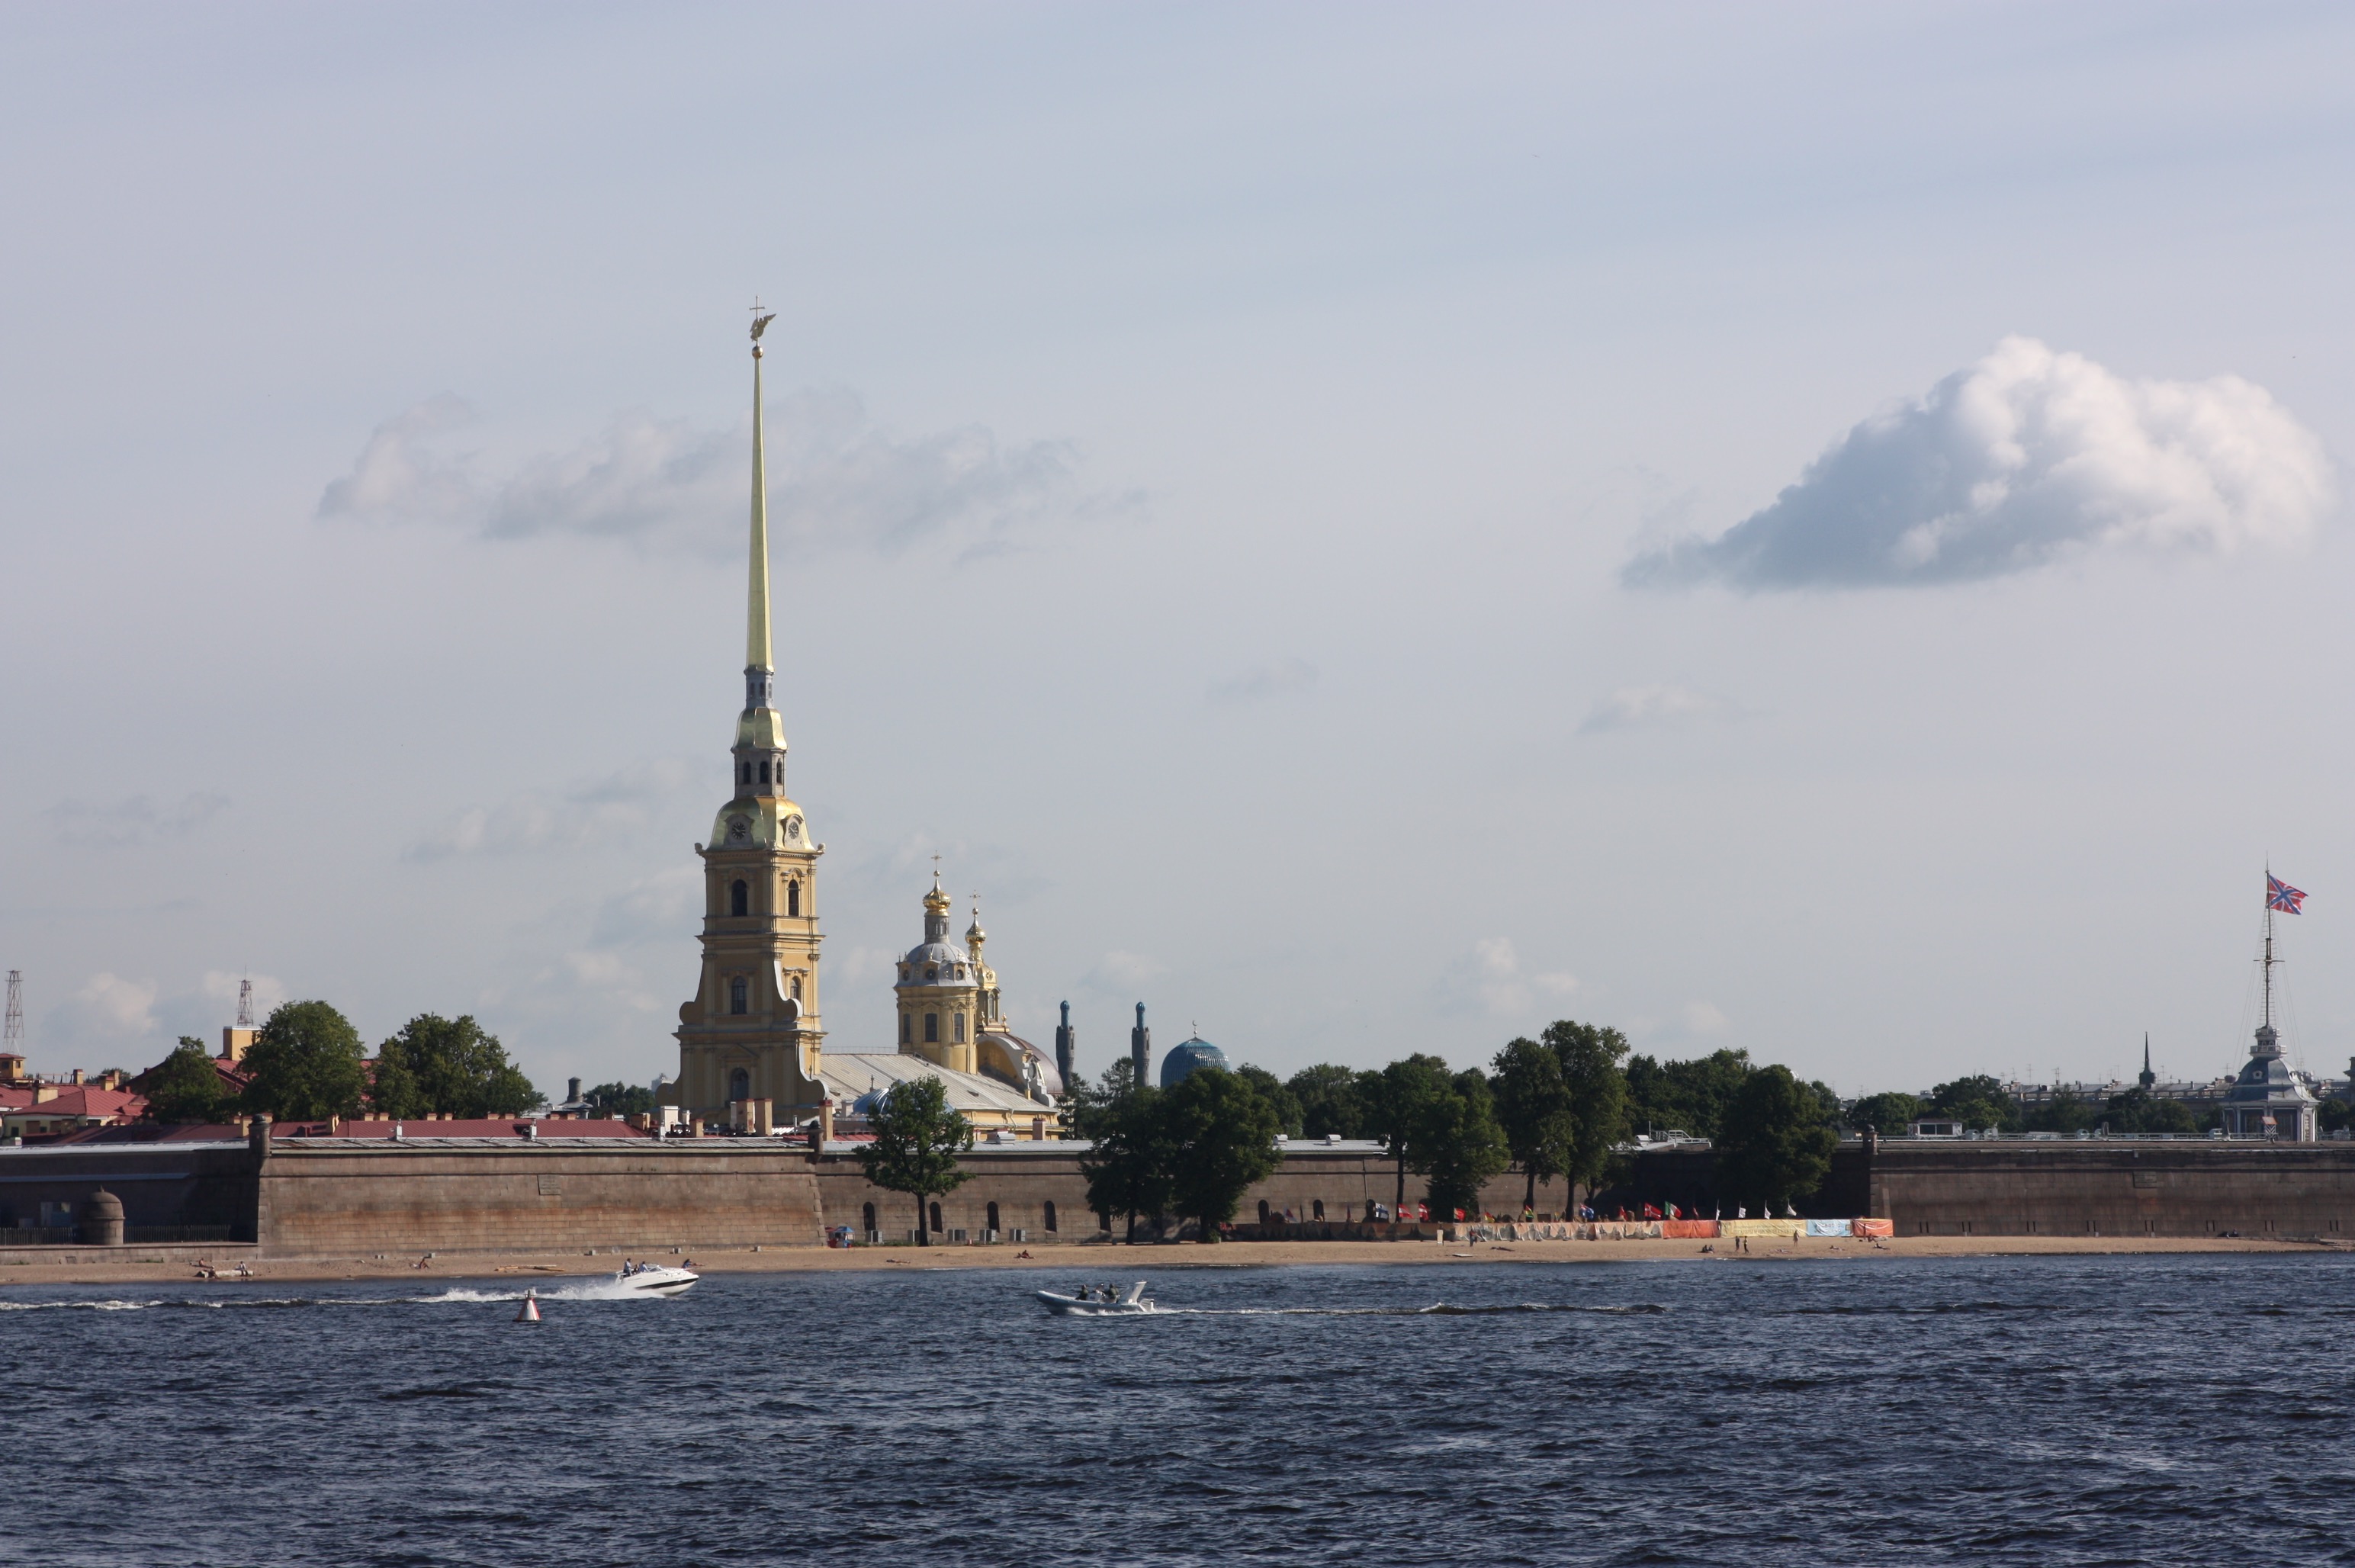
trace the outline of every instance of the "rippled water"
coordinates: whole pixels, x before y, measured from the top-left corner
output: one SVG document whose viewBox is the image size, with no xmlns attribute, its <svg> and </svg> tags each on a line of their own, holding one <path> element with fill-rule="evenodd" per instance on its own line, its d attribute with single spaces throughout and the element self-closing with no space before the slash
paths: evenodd
<svg viewBox="0 0 2355 1568">
<path fill-rule="evenodd" d="M 516 1326 L 511 1285 L 0 1289 L 10 1506 L 0 1517 L 0 1559 L 59 1563 L 2342 1563 L 2355 1560 L 2355 1261 L 2333 1256 L 1838 1261 L 1167 1270 L 1153 1287 L 1172 1315 L 1141 1320 L 1048 1318 L 1027 1292 L 1132 1277 L 1162 1253 L 1121 1270 L 716 1276 L 677 1301 L 600 1299 L 593 1285 L 544 1291 L 545 1322 Z"/>
</svg>

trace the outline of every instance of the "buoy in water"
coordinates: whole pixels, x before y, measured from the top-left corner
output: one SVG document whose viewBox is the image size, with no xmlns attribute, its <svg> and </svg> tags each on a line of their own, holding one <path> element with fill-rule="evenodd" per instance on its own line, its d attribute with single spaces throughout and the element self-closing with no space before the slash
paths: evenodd
<svg viewBox="0 0 2355 1568">
<path fill-rule="evenodd" d="M 526 1322 L 537 1323 L 542 1320 L 537 1304 L 535 1292 L 527 1290 L 520 1309 L 515 1320 L 519 1323 Z"/>
</svg>

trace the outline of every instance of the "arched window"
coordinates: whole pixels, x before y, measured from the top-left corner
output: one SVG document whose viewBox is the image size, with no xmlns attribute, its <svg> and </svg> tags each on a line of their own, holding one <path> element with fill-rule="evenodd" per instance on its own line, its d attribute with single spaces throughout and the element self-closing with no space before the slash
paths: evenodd
<svg viewBox="0 0 2355 1568">
<path fill-rule="evenodd" d="M 1258 1218 L 1260 1223 L 1264 1224 L 1268 1222 L 1270 1216 L 1270 1204 L 1263 1200 L 1258 1202 Z"/>
<path fill-rule="evenodd" d="M 1321 1199 L 1313 1200 L 1312 1210 L 1314 1219 L 1321 1221 L 1326 1218 L 1325 1206 Z"/>
<path fill-rule="evenodd" d="M 903 1012 L 900 1020 L 900 1042 L 903 1044 L 911 1042 L 912 1014 Z"/>
<path fill-rule="evenodd" d="M 878 1217 L 875 1205 L 870 1201 L 862 1205 L 862 1229 L 868 1232 L 874 1232 L 878 1228 Z"/>
<path fill-rule="evenodd" d="M 943 1231 L 941 1208 L 937 1201 L 930 1204 L 930 1227 L 932 1232 L 937 1232 Z"/>
<path fill-rule="evenodd" d="M 936 964 L 927 965 L 926 977 L 928 981 L 937 981 L 939 977 L 939 967 Z"/>
<path fill-rule="evenodd" d="M 770 763 L 766 760 L 762 760 L 758 766 L 759 778 L 762 784 L 766 784 L 771 782 L 771 771 Z"/>
<path fill-rule="evenodd" d="M 1050 1200 L 1044 1203 L 1042 1219 L 1044 1230 L 1050 1233 L 1056 1232 L 1058 1228 L 1058 1220 L 1056 1207 L 1053 1201 Z"/>
<path fill-rule="evenodd" d="M 986 1229 L 995 1232 L 1000 1229 L 999 1208 L 996 1201 L 991 1201 L 986 1206 Z"/>
<path fill-rule="evenodd" d="M 937 1013 L 929 1012 L 925 1015 L 923 1040 L 928 1043 L 937 1043 L 939 1040 L 939 1018 Z"/>
<path fill-rule="evenodd" d="M 961 1011 L 954 1015 L 954 1038 L 955 1043 L 964 1043 L 965 1039 L 965 1016 Z"/>
<path fill-rule="evenodd" d="M 740 763 L 740 783 L 746 784 L 751 783 L 751 766 L 750 763 Z"/>
<path fill-rule="evenodd" d="M 734 1102 L 746 1100 L 751 1097 L 750 1075 L 748 1070 L 740 1067 L 731 1072 L 730 1085 L 730 1101 Z"/>
<path fill-rule="evenodd" d="M 738 879 L 730 884 L 730 915 L 742 918 L 749 913 L 749 888 L 747 882 Z"/>
<path fill-rule="evenodd" d="M 787 890 L 787 915 L 793 917 L 798 917 L 801 913 L 801 891 L 798 880 L 788 881 Z"/>
<path fill-rule="evenodd" d="M 730 980 L 730 1011 L 731 1015 L 741 1016 L 748 1014 L 748 983 L 743 976 L 735 976 Z"/>
<path fill-rule="evenodd" d="M 791 989 L 792 998 L 797 1003 L 803 999 L 803 985 L 801 977 L 797 976 L 791 980 Z"/>
</svg>

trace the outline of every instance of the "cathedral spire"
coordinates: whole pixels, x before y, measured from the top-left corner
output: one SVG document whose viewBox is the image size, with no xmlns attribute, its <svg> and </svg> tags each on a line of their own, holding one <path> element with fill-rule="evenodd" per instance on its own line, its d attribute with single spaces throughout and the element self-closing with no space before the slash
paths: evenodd
<svg viewBox="0 0 2355 1568">
<path fill-rule="evenodd" d="M 765 681 L 756 694 L 751 677 L 755 670 L 766 676 L 773 671 L 771 624 L 762 375 L 762 350 L 759 340 L 774 314 L 763 314 L 756 301 L 751 333 L 754 367 L 754 409 L 750 528 L 750 571 L 747 648 L 748 709 L 769 706 Z"/>
</svg>

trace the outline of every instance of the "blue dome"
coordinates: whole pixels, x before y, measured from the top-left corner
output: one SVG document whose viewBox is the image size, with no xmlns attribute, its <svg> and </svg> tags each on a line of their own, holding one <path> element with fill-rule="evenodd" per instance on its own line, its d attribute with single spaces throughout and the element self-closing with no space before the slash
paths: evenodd
<svg viewBox="0 0 2355 1568">
<path fill-rule="evenodd" d="M 1230 1065 L 1220 1048 L 1196 1037 L 1173 1048 L 1165 1058 L 1160 1071 L 1160 1086 L 1166 1089 L 1174 1086 L 1199 1067 L 1208 1066 L 1229 1071 Z"/>
</svg>

